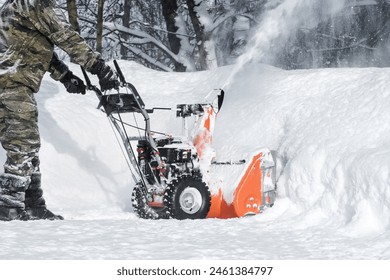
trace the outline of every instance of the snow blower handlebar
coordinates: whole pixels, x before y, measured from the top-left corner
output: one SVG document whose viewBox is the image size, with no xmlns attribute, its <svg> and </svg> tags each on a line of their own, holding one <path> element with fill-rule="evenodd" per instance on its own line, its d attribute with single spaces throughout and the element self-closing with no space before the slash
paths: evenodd
<svg viewBox="0 0 390 280">
<path fill-rule="evenodd" d="M 86 83 L 87 90 L 91 90 L 95 92 L 99 98 L 99 100 L 102 95 L 103 97 L 103 93 L 100 91 L 101 90 L 94 85 L 93 86 L 86 71 L 84 68 L 85 67 L 80 66 Z"/>
<path fill-rule="evenodd" d="M 116 60 L 114 60 L 114 65 L 118 75 L 119 79 L 122 84 L 122 86 L 126 84 L 128 84 L 125 79 L 123 74 Z"/>
<path fill-rule="evenodd" d="M 153 139 L 150 127 L 150 123 L 149 110 L 145 108 L 145 105 L 135 86 L 125 80 L 124 76 L 116 60 L 114 60 L 114 65 L 120 81 L 120 87 L 126 89 L 126 93 L 108 94 L 103 94 L 101 90 L 92 84 L 85 70 L 81 66 L 88 90 L 94 90 L 99 100 L 98 108 L 103 107 L 105 112 L 114 124 L 119 132 L 122 133 L 122 130 L 117 125 L 112 113 L 122 114 L 120 113 L 141 113 L 145 122 L 145 138 L 147 138 L 151 148 L 155 151 L 155 155 L 158 166 L 162 166 L 162 161 L 158 153 L 157 145 L 154 139 Z M 128 136 L 123 134 L 122 137 L 124 142 L 128 141 Z M 152 108 L 151 112 L 153 112 Z"/>
</svg>

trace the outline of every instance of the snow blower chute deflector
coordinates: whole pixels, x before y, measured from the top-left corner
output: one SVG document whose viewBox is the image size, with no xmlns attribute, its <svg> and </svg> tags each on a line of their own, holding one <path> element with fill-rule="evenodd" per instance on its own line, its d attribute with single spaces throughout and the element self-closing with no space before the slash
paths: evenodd
<svg viewBox="0 0 390 280">
<path fill-rule="evenodd" d="M 120 136 L 132 176 L 136 184 L 132 193 L 132 204 L 134 211 L 139 217 L 149 219 L 165 219 L 170 218 L 185 219 L 224 218 L 241 217 L 246 215 L 259 213 L 266 207 L 272 206 L 276 197 L 275 168 L 275 162 L 272 154 L 267 148 L 253 154 L 249 161 L 243 160 L 236 162 L 218 162 L 214 161 L 211 145 L 215 119 L 222 105 L 224 94 L 223 90 L 218 90 L 218 94 L 214 94 L 212 101 L 199 104 L 180 104 L 175 108 L 177 117 L 182 119 L 183 125 L 183 136 L 173 136 L 163 134 L 157 138 L 151 129 L 149 115 L 156 110 L 173 110 L 169 108 L 158 108 L 146 109 L 144 102 L 134 86 L 126 81 L 117 61 L 113 61 L 120 80 L 119 91 L 114 94 L 102 93 L 96 86 L 92 85 L 86 72 L 82 69 L 88 89 L 95 92 L 100 101 L 98 108 L 103 108 L 112 125 Z M 208 179 L 221 172 L 227 168 L 241 169 L 239 172 L 229 172 L 229 174 L 236 174 L 234 179 L 235 189 L 232 200 L 226 199 L 218 185 Z M 126 113 L 137 113 L 142 115 L 145 122 L 144 129 L 125 122 L 121 116 Z M 145 131 L 142 136 L 131 136 L 127 131 L 129 127 Z M 190 134 L 187 123 L 187 118 L 194 118 L 195 122 Z"/>
</svg>

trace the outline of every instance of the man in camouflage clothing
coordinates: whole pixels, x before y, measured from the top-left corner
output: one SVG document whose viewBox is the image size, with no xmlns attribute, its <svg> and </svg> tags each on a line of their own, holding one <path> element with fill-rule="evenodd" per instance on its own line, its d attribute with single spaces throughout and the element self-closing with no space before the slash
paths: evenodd
<svg viewBox="0 0 390 280">
<path fill-rule="evenodd" d="M 0 11 L 0 141 L 7 154 L 7 158 L 4 167 L 4 173 L 0 175 L 0 220 L 60 219 L 63 217 L 54 214 L 47 209 L 42 193 L 38 154 L 40 147 L 40 140 L 38 128 L 38 113 L 34 93 L 38 92 L 43 77 L 46 71 L 50 72 L 52 78 L 63 83 L 67 90 L 72 93 L 85 93 L 86 88 L 82 80 L 75 76 L 53 51 L 55 45 L 67 52 L 73 62 L 82 66 L 88 71 L 98 76 L 102 91 L 117 87 L 117 76 L 105 62 L 100 58 L 100 54 L 93 51 L 78 34 L 71 27 L 55 7 L 55 0 L 6 0 Z"/>
</svg>

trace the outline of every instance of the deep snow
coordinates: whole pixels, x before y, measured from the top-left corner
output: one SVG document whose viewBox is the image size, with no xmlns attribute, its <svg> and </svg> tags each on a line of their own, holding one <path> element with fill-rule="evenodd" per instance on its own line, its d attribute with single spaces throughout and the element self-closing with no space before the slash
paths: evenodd
<svg viewBox="0 0 390 280">
<path fill-rule="evenodd" d="M 278 197 L 274 207 L 259 215 L 238 219 L 222 220 L 214 219 L 190 221 L 165 220 L 151 221 L 138 219 L 131 210 L 130 194 L 133 183 L 119 145 L 104 113 L 96 109 L 98 101 L 93 91 L 84 96 L 68 94 L 61 84 L 45 77 L 40 92 L 36 95 L 40 112 L 40 126 L 42 142 L 41 165 L 45 195 L 49 208 L 66 217 L 65 221 L 6 222 L 0 226 L 0 259 L 390 259 L 389 207 L 390 129 L 390 100 L 389 81 L 390 69 L 335 69 L 286 71 L 265 65 L 253 63 L 243 66 L 233 80 L 228 82 L 234 66 L 223 67 L 212 71 L 192 73 L 169 73 L 157 72 L 131 62 L 119 61 L 127 78 L 136 86 L 148 107 L 163 106 L 174 107 L 176 103 L 200 102 L 209 91 L 227 83 L 225 103 L 217 119 L 214 141 L 218 159 L 242 159 L 261 146 L 278 151 Z M 172 112 L 159 112 L 152 115 L 152 130 L 180 133 L 181 124 Z M 224 186 L 224 192 L 233 191 L 227 182 Z M 74 73 L 81 74 L 77 66 L 70 65 Z M 6 160 L 1 150 L 0 160 Z"/>
</svg>

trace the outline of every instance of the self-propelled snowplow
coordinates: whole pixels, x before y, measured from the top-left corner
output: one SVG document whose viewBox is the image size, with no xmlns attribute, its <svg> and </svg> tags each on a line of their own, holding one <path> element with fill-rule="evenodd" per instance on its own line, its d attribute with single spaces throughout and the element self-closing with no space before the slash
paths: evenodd
<svg viewBox="0 0 390 280">
<path fill-rule="evenodd" d="M 224 96 L 223 90 L 218 90 L 209 95 L 206 102 L 194 104 L 180 104 L 175 108 L 155 108 L 147 109 L 141 97 L 135 87 L 126 81 L 116 61 L 113 62 L 120 80 L 120 85 L 117 93 L 111 93 L 101 92 L 96 86 L 92 85 L 85 71 L 83 71 L 88 90 L 94 90 L 99 100 L 99 106 L 106 114 L 119 137 L 135 184 L 132 193 L 132 204 L 134 212 L 141 218 L 150 219 L 166 219 L 170 218 L 183 219 L 226 218 L 240 217 L 252 214 L 258 214 L 265 208 L 273 205 L 276 195 L 275 170 L 275 161 L 271 152 L 265 148 L 256 152 L 247 160 L 241 160 L 234 162 L 217 162 L 212 145 L 212 137 L 216 117 L 222 105 Z M 182 119 L 183 127 L 183 132 L 181 136 L 173 136 L 166 134 L 161 134 L 157 137 L 151 128 L 149 115 L 156 110 L 175 110 L 177 117 Z M 146 126 L 142 129 L 136 124 L 129 124 L 121 116 L 128 114 L 142 114 Z M 234 190 L 233 194 L 225 193 L 222 184 L 234 184 Z M 129 127 L 143 131 L 143 135 L 133 136 L 128 133 Z M 190 130 L 188 123 L 188 119 L 192 119 Z"/>
</svg>

